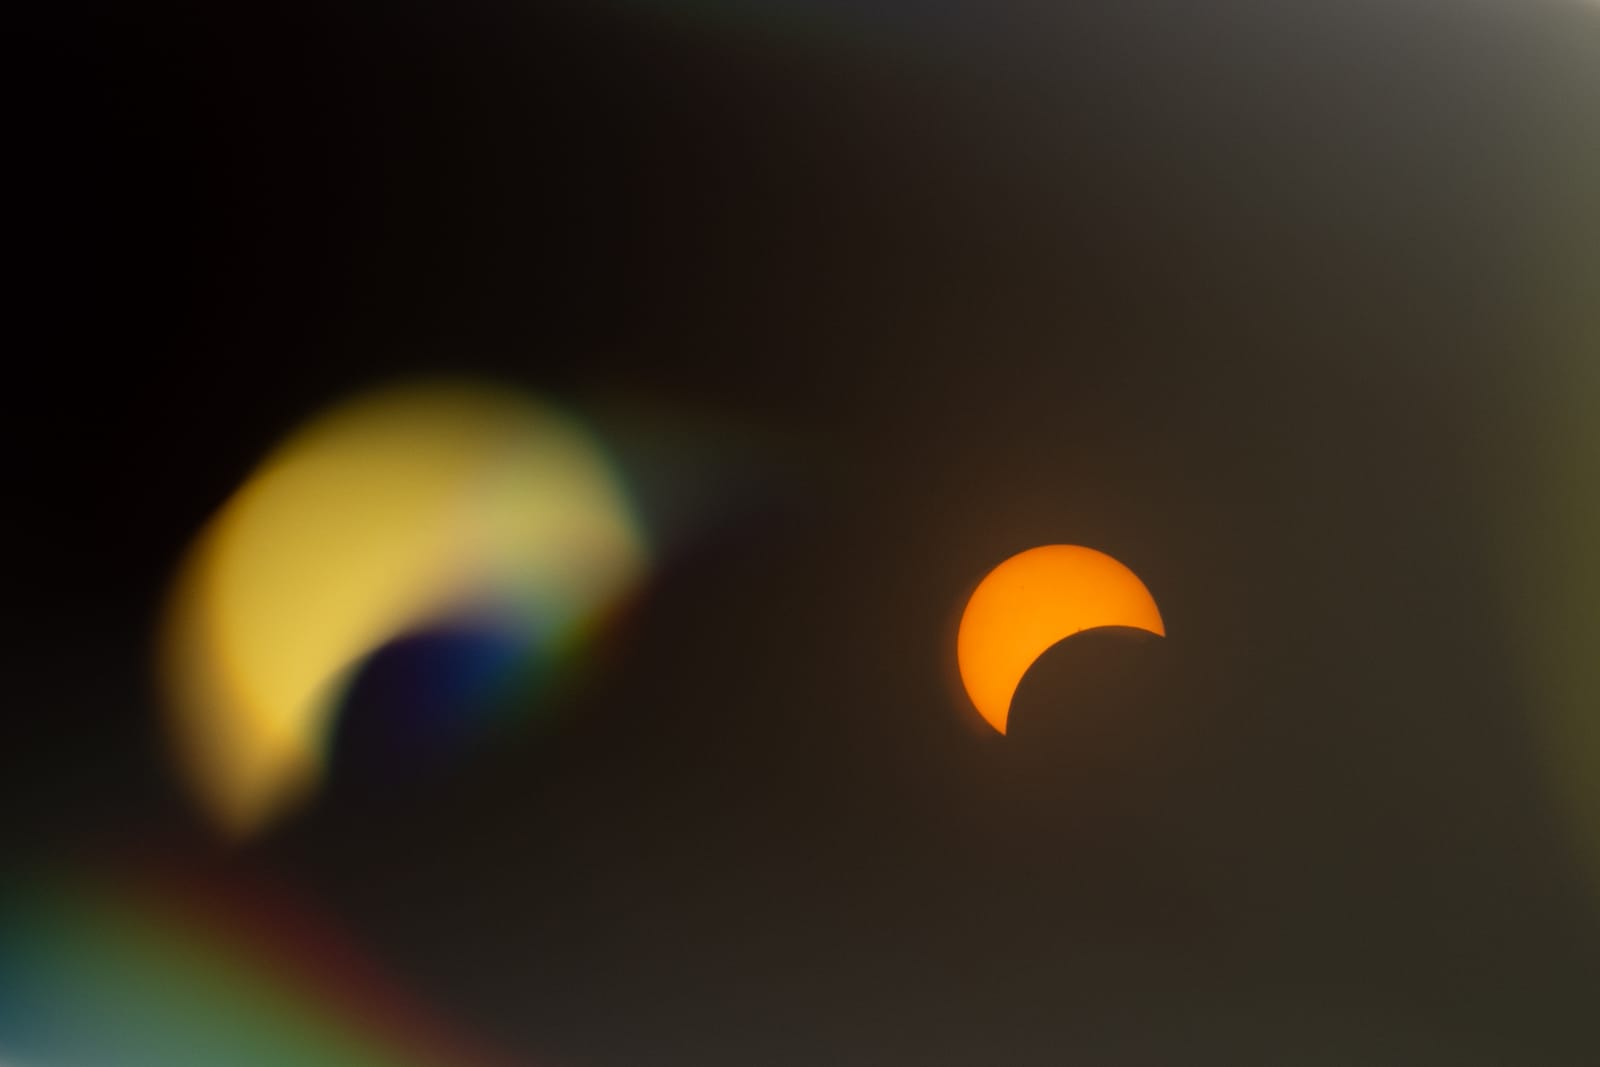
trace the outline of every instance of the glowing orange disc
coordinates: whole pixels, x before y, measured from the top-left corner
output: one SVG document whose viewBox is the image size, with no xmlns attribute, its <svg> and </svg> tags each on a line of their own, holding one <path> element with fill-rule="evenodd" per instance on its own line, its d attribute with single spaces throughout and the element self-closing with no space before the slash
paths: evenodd
<svg viewBox="0 0 1600 1067">
<path fill-rule="evenodd" d="M 1153 597 L 1135 574 L 1116 559 L 1093 549 L 1069 545 L 1049 545 L 1029 549 L 1004 561 L 982 579 L 963 612 L 957 639 L 957 661 L 966 692 L 979 713 L 998 731 L 1005 734 L 1011 702 L 1018 684 L 1036 659 L 1053 645 L 1076 632 L 1099 627 L 1130 627 L 1165 636 L 1164 625 Z"/>
</svg>

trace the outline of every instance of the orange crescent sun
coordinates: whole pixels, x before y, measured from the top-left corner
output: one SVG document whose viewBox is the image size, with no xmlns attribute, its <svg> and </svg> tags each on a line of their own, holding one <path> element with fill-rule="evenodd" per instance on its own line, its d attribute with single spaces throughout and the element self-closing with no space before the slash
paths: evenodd
<svg viewBox="0 0 1600 1067">
<path fill-rule="evenodd" d="M 966 693 L 982 717 L 1000 733 L 1005 734 L 1013 695 L 1023 676 L 1042 653 L 1071 634 L 1098 627 L 1131 627 L 1165 637 L 1164 625 L 1155 601 L 1140 579 L 1117 559 L 1093 549 L 1071 545 L 1047 545 L 1026 550 L 1000 563 L 982 579 L 963 611 L 957 638 L 957 662 Z"/>
</svg>

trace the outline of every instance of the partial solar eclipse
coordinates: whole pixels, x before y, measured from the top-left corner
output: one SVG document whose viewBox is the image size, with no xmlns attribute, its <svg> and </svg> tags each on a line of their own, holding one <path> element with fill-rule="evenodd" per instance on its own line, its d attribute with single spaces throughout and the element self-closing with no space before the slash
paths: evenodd
<svg viewBox="0 0 1600 1067">
<path fill-rule="evenodd" d="M 960 622 L 957 641 L 957 664 L 966 693 L 981 716 L 1002 735 L 1006 732 L 1012 700 L 1020 681 L 1039 656 L 1063 639 L 1081 631 L 1103 627 L 1127 627 L 1165 636 L 1164 624 L 1155 601 L 1141 580 L 1117 559 L 1093 549 L 1071 545 L 1047 545 L 1026 550 L 1002 562 L 983 578 L 967 603 Z"/>
</svg>

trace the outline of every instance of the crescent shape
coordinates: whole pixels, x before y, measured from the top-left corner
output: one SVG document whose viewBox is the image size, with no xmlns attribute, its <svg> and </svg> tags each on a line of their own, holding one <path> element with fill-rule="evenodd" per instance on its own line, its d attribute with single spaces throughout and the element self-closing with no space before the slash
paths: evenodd
<svg viewBox="0 0 1600 1067">
<path fill-rule="evenodd" d="M 239 836 L 258 828 L 308 791 L 322 777 L 332 717 L 342 691 L 367 657 L 392 638 L 457 611 L 485 612 L 523 644 L 567 642 L 640 575 L 644 544 L 621 486 L 604 455 L 580 425 L 560 413 L 513 394 L 471 385 L 417 385 L 371 393 L 314 420 L 273 451 L 213 517 L 189 551 L 175 580 L 161 646 L 169 729 L 180 768 L 203 805 L 224 830 Z"/>
<path fill-rule="evenodd" d="M 1086 629 L 1111 626 L 1135 628 L 1165 637 L 1164 625 L 1154 598 L 1136 575 L 1119 561 L 1094 549 L 1071 545 L 1046 545 L 1024 551 L 1000 563 L 979 584 L 964 609 L 957 637 L 957 661 L 965 691 L 981 716 L 1002 735 L 1006 732 L 1011 703 L 1018 684 L 1037 658 L 1058 641 Z"/>
</svg>

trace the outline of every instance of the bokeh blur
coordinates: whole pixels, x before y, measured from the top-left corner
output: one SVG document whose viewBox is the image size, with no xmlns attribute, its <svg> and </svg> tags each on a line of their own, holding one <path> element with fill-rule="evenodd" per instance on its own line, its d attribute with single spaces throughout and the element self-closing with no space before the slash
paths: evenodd
<svg viewBox="0 0 1600 1067">
<path fill-rule="evenodd" d="M 5 434 L 10 603 L 0 737 L 0 1063 L 21 1067 L 249 1065 L 1249 1064 L 1588 1067 L 1600 1053 L 1600 7 L 1587 0 L 1403 0 L 912 4 L 911 0 L 115 4 L 92 0 L 22 13 L 12 146 L 16 259 Z M 1004 735 L 982 720 L 957 677 L 957 624 L 968 594 L 1003 559 L 1052 543 L 1094 547 L 1129 568 L 1159 607 L 1163 639 L 1090 629 L 1048 648 L 1017 685 Z"/>
<path fill-rule="evenodd" d="M 273 452 L 213 519 L 183 564 L 161 638 L 161 657 L 177 750 L 202 799 L 225 830 L 243 835 L 259 828 L 323 771 L 341 694 L 381 689 L 369 702 L 377 735 L 410 739 L 385 746 L 429 757 L 447 747 L 519 675 L 545 672 L 637 577 L 645 553 L 628 504 L 599 450 L 577 427 L 517 399 L 461 386 L 433 385 L 396 389 L 358 400 L 319 421 Z M 428 662 L 386 685 L 362 680 L 361 667 L 383 648 L 414 634 L 399 660 Z"/>
</svg>

